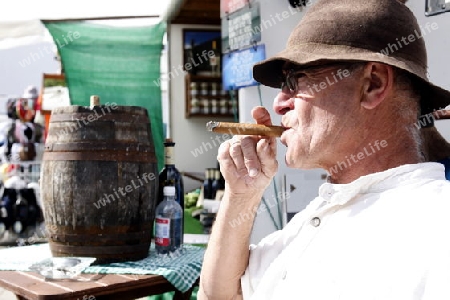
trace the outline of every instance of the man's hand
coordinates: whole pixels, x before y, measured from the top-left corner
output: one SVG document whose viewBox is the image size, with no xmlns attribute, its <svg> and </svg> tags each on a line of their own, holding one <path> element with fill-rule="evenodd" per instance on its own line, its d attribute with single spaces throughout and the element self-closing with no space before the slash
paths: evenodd
<svg viewBox="0 0 450 300">
<path fill-rule="evenodd" d="M 277 170 L 278 166 L 276 159 L 276 139 L 260 136 L 235 136 L 220 146 L 217 158 L 220 164 L 220 169 L 226 182 L 226 188 L 227 192 L 240 198 L 244 195 L 254 195 L 257 190 L 259 194 L 266 189 Z M 257 124 L 272 125 L 269 113 L 264 107 L 255 107 L 252 111 L 252 115 Z"/>
</svg>

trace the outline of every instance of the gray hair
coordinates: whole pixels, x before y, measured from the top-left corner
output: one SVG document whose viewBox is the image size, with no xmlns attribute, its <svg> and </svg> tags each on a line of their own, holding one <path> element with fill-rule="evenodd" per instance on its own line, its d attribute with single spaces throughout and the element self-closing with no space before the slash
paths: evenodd
<svg viewBox="0 0 450 300">
<path fill-rule="evenodd" d="M 421 102 L 421 94 L 420 85 L 414 76 L 407 72 L 398 68 L 394 68 L 394 84 L 397 92 L 394 101 L 395 105 L 394 108 L 398 117 L 403 120 L 404 128 L 410 135 L 414 143 L 410 146 L 415 148 L 418 154 L 423 157 L 421 149 L 422 145 L 422 137 L 420 129 L 417 125 L 421 110 L 420 100 Z"/>
</svg>

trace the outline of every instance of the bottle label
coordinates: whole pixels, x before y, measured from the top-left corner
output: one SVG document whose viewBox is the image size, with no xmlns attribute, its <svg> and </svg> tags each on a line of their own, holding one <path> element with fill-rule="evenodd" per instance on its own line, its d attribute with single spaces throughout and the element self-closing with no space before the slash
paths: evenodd
<svg viewBox="0 0 450 300">
<path fill-rule="evenodd" d="M 159 246 L 169 246 L 170 244 L 170 219 L 168 218 L 157 217 L 156 219 L 155 217 L 155 244 Z"/>
<path fill-rule="evenodd" d="M 175 164 L 174 159 L 174 147 L 165 147 L 165 164 L 172 165 L 174 165 Z"/>
<path fill-rule="evenodd" d="M 214 54 L 213 56 L 210 56 L 210 65 L 213 66 L 217 66 L 217 58 Z"/>
</svg>

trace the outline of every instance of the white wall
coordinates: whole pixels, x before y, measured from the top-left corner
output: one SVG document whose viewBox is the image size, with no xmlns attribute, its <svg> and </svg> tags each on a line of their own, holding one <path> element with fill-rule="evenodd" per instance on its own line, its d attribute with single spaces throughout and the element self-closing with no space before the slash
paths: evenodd
<svg viewBox="0 0 450 300">
<path fill-rule="evenodd" d="M 211 120 L 209 117 L 193 118 L 185 119 L 185 80 L 184 73 L 179 72 L 178 76 L 174 70 L 183 65 L 183 42 L 182 32 L 183 28 L 215 28 L 213 27 L 187 25 L 171 25 L 168 32 L 169 58 L 169 72 L 173 71 L 175 75 L 173 78 L 169 76 L 169 102 L 168 106 L 170 110 L 170 131 L 171 137 L 176 144 L 175 149 L 175 155 L 176 165 L 180 172 L 196 172 L 203 176 L 205 168 L 214 168 L 218 165 L 216 160 L 219 141 L 223 141 L 226 137 L 218 136 L 206 130 L 205 124 Z M 185 191 L 186 192 L 201 186 L 200 182 L 184 177 Z M 193 155 L 196 149 L 203 151 L 203 154 Z M 230 121 L 230 119 L 219 118 L 214 120 L 222 121 L 225 120 Z"/>
<path fill-rule="evenodd" d="M 425 7 L 422 1 L 412 0 L 407 2 L 408 6 L 413 12 L 418 20 L 419 25 L 425 27 L 427 23 L 431 24 L 435 22 L 438 26 L 438 29 L 423 36 L 427 47 L 430 81 L 450 91 L 450 12 L 434 16 L 428 17 L 425 16 L 424 11 Z M 436 127 L 445 138 L 450 142 L 450 120 L 440 120 L 435 122 Z"/>
<path fill-rule="evenodd" d="M 430 80 L 436 84 L 450 90 L 450 62 L 449 58 L 450 48 L 450 13 L 425 18 L 424 11 L 425 6 L 424 1 L 411 0 L 407 3 L 418 19 L 419 24 L 425 26 L 427 22 L 436 22 L 440 29 L 424 36 L 428 51 Z M 261 7 L 261 20 L 271 20 L 273 25 L 262 32 L 262 39 L 261 43 L 265 44 L 267 57 L 272 56 L 284 48 L 290 32 L 297 24 L 308 9 L 308 7 L 302 12 L 295 13 L 289 8 L 288 1 L 277 1 L 259 0 Z M 284 174 L 288 179 L 288 183 L 293 183 L 300 187 L 311 187 L 306 191 L 296 190 L 287 202 L 288 209 L 292 207 L 300 208 L 305 206 L 307 201 L 300 198 L 317 194 L 317 187 L 322 181 L 321 176 L 324 172 L 320 170 L 305 171 L 288 169 L 284 163 L 285 147 L 279 143 L 278 150 L 279 171 L 275 181 L 280 192 Z M 252 107 L 259 104 L 258 88 L 250 87 L 239 90 L 240 118 L 240 122 L 251 122 L 250 111 Z M 253 229 L 252 242 L 256 242 L 269 233 L 276 230 L 268 213 L 259 213 Z M 261 87 L 263 105 L 271 111 L 273 99 L 278 91 L 267 87 Z M 450 142 L 450 121 L 437 121 L 436 127 Z M 271 185 L 264 194 L 266 198 L 274 197 L 274 189 Z M 281 15 L 284 11 L 288 13 L 288 18 L 278 21 L 277 14 Z M 272 112 L 272 119 L 275 124 L 279 124 L 281 118 Z M 277 215 L 277 207 L 272 205 L 272 214 Z"/>
<path fill-rule="evenodd" d="M 59 63 L 54 59 L 56 46 L 52 43 L 48 42 L 49 43 L 40 43 L 32 45 L 21 46 L 9 49 L 0 49 L 0 95 L 2 94 L 15 95 L 20 96 L 28 85 L 35 85 L 40 92 L 42 84 L 43 73 L 59 73 Z"/>
<path fill-rule="evenodd" d="M 411 0 L 407 2 L 407 6 L 411 9 L 418 20 L 419 25 L 425 28 L 427 23 L 433 24 L 434 22 L 438 24 L 438 29 L 428 33 L 423 37 L 427 47 L 430 81 L 438 85 L 447 89 L 450 89 L 450 61 L 449 57 L 450 49 L 450 12 L 430 17 L 426 17 L 424 13 L 425 10 L 424 1 Z"/>
<path fill-rule="evenodd" d="M 450 120 L 439 120 L 435 122 L 435 125 L 437 129 L 448 142 L 450 142 Z"/>
<path fill-rule="evenodd" d="M 288 1 L 276 1 L 260 0 L 261 14 L 261 22 L 263 30 L 261 43 L 265 44 L 266 56 L 269 57 L 284 49 L 287 40 L 291 31 L 298 23 L 308 8 L 301 10 L 290 7 Z M 278 151 L 279 171 L 272 184 L 265 192 L 264 196 L 270 208 L 270 212 L 262 212 L 257 215 L 253 229 L 251 240 L 253 244 L 263 237 L 277 229 L 272 219 L 272 216 L 280 229 L 281 221 L 279 217 L 280 211 L 283 215 L 283 205 L 275 205 L 274 199 L 283 189 L 284 176 L 287 175 L 289 183 L 295 183 L 295 180 L 290 180 L 293 172 L 285 167 L 284 162 L 285 147 L 279 142 Z M 252 87 L 241 89 L 239 93 L 240 117 L 240 122 L 254 122 L 251 118 L 250 112 L 253 107 L 261 103 L 270 111 L 273 124 L 280 124 L 282 118 L 272 111 L 272 102 L 278 91 L 264 86 L 260 86 L 262 98 L 261 101 L 259 96 L 258 87 Z M 299 176 L 303 176 L 312 172 L 298 171 Z M 291 200 L 287 200 L 287 205 L 288 209 L 292 209 Z M 301 189 L 296 189 L 297 194 Z M 318 184 L 313 184 L 312 187 L 316 186 Z"/>
</svg>

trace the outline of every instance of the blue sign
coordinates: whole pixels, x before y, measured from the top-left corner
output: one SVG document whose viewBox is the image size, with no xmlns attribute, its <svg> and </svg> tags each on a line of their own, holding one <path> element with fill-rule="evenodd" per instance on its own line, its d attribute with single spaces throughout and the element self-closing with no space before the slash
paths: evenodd
<svg viewBox="0 0 450 300">
<path fill-rule="evenodd" d="M 244 87 L 256 85 L 258 84 L 253 78 L 253 74 L 252 72 L 254 64 L 265 59 L 265 45 L 264 44 L 234 52 L 223 54 L 222 61 L 222 82 L 224 90 L 232 90 Z"/>
</svg>

